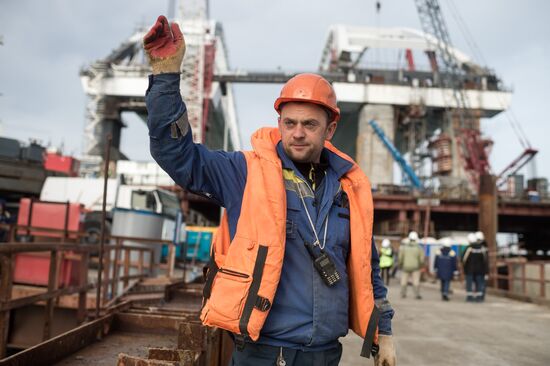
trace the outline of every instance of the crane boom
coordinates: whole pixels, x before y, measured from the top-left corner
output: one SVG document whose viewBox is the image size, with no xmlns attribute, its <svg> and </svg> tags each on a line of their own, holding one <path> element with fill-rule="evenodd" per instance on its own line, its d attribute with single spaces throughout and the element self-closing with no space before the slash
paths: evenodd
<svg viewBox="0 0 550 366">
<path fill-rule="evenodd" d="M 452 90 L 458 113 L 460 130 L 455 132 L 455 128 L 450 117 L 450 126 L 449 130 L 455 144 L 458 138 L 464 167 L 473 186 L 477 186 L 480 174 L 484 174 L 490 171 L 489 159 L 484 147 L 485 143 L 476 127 L 470 111 L 468 100 L 463 87 L 464 69 L 451 52 L 452 45 L 447 26 L 443 17 L 438 0 L 415 0 L 416 5 L 422 27 L 425 33 L 434 35 L 436 42 L 428 38 L 427 40 L 437 51 L 447 71 L 447 80 L 441 80 L 449 86 Z"/>
<path fill-rule="evenodd" d="M 402 170 L 407 176 L 415 188 L 420 189 L 422 188 L 422 183 L 410 165 L 406 161 L 401 154 L 393 144 L 387 137 L 380 126 L 372 118 L 369 122 L 375 133 L 384 145 L 390 152 L 395 160 L 399 165 Z"/>
<path fill-rule="evenodd" d="M 531 160 L 533 159 L 538 152 L 538 150 L 530 148 L 527 148 L 522 154 L 508 165 L 497 177 L 497 187 L 499 187 L 506 183 L 506 179 L 516 173 Z"/>
</svg>

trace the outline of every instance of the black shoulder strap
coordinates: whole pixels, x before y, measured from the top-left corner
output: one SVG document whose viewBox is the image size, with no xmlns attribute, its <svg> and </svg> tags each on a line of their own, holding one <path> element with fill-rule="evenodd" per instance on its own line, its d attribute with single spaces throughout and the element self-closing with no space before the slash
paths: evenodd
<svg viewBox="0 0 550 366">
<path fill-rule="evenodd" d="M 370 358 L 371 354 L 376 355 L 378 346 L 374 342 L 374 338 L 378 324 L 379 316 L 379 309 L 374 305 L 368 324 L 362 347 L 361 354 L 359 354 L 363 357 Z"/>
<path fill-rule="evenodd" d="M 219 269 L 216 262 L 215 261 L 215 252 L 216 251 L 212 250 L 210 260 L 208 264 L 208 270 L 205 277 L 206 280 L 203 289 L 203 296 L 206 300 L 210 298 L 213 281 Z"/>
<path fill-rule="evenodd" d="M 255 307 L 257 299 L 267 255 L 268 251 L 268 247 L 263 245 L 259 245 L 258 251 L 254 268 L 253 273 L 253 277 L 242 314 L 240 319 L 239 326 L 240 331 L 242 335 L 247 336 L 249 335 L 247 328 L 253 308 Z"/>
</svg>

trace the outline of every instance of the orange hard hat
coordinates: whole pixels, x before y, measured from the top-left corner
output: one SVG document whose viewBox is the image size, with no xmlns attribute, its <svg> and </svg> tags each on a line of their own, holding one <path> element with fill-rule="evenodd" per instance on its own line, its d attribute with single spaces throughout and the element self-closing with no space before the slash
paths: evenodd
<svg viewBox="0 0 550 366">
<path fill-rule="evenodd" d="M 319 75 L 308 73 L 299 74 L 288 80 L 282 89 L 279 97 L 275 102 L 274 106 L 276 111 L 280 113 L 282 104 L 289 102 L 307 102 L 317 104 L 325 108 L 331 112 L 332 117 L 331 121 L 338 121 L 340 117 L 340 111 L 337 105 L 336 96 L 334 90 L 329 82 Z"/>
</svg>

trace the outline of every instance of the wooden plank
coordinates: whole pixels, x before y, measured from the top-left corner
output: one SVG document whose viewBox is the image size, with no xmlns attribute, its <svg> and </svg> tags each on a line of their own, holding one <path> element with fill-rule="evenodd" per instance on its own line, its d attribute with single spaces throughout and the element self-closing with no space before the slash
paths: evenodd
<svg viewBox="0 0 550 366">
<path fill-rule="evenodd" d="M 111 290 L 111 299 L 116 297 L 117 295 L 118 290 L 119 270 L 119 264 L 121 248 L 122 242 L 118 239 L 117 238 L 116 244 L 115 255 L 113 263 L 112 268 L 113 269 L 111 277 L 112 277 Z"/>
<path fill-rule="evenodd" d="M 128 287 L 129 281 L 126 277 L 130 275 L 130 251 L 129 249 L 125 249 L 124 252 L 124 270 L 123 274 L 124 278 L 123 283 L 123 287 L 126 288 Z"/>
<path fill-rule="evenodd" d="M 168 265 L 168 271 L 167 275 L 170 279 L 174 276 L 175 256 L 175 246 L 174 242 L 169 244 L 169 249 L 167 261 Z"/>
<path fill-rule="evenodd" d="M 125 241 L 138 241 L 144 243 L 163 245 L 164 244 L 169 244 L 173 242 L 170 240 L 157 239 L 149 238 L 137 237 L 127 236 L 113 235 L 109 237 L 112 239 L 119 239 Z"/>
<path fill-rule="evenodd" d="M 144 258 L 144 252 L 142 251 L 139 252 L 138 267 L 138 272 L 139 274 L 143 274 Z"/>
<path fill-rule="evenodd" d="M 26 365 L 41 366 L 49 366 L 57 362 L 96 341 L 100 337 L 104 335 L 104 330 L 109 328 L 113 318 L 113 314 L 109 314 L 50 339 L 33 347 L 27 349 L 0 361 L 0 366 L 22 366 Z"/>
<path fill-rule="evenodd" d="M 149 274 L 150 276 L 154 276 L 155 275 L 154 266 L 155 256 L 154 251 L 151 251 L 150 253 L 149 270 Z"/>
<path fill-rule="evenodd" d="M 109 250 L 105 250 L 103 254 L 104 258 L 103 276 L 104 278 L 101 285 L 103 286 L 102 290 L 102 295 L 101 302 L 102 300 L 102 305 L 106 304 L 108 301 L 108 293 L 110 281 L 109 269 L 111 261 L 110 257 L 111 251 Z"/>
<path fill-rule="evenodd" d="M 50 261 L 49 275 L 48 280 L 48 292 L 51 293 L 57 289 L 58 272 L 59 268 L 58 261 L 58 251 L 55 250 L 51 252 Z M 50 338 L 51 328 L 51 324 L 53 317 L 54 303 L 53 298 L 49 298 L 46 303 L 44 319 L 43 336 L 44 341 Z"/>
<path fill-rule="evenodd" d="M 88 286 L 88 276 L 89 256 L 88 252 L 81 255 L 81 259 L 79 263 L 79 284 L 81 289 Z M 78 297 L 78 306 L 77 319 L 80 325 L 82 323 L 86 320 L 87 310 L 87 290 L 80 290 Z"/>
<path fill-rule="evenodd" d="M 74 286 L 55 290 L 51 292 L 43 292 L 39 294 L 28 296 L 23 297 L 11 300 L 7 302 L 0 304 L 0 311 L 3 311 L 18 308 L 24 306 L 30 305 L 40 301 L 46 301 L 60 296 L 64 296 L 73 294 L 85 290 L 89 290 L 95 287 L 94 284 L 88 284 L 84 287 Z"/>
<path fill-rule="evenodd" d="M 10 253 L 10 255 L 0 255 L 0 304 L 10 300 L 11 296 L 14 264 L 13 257 Z M 0 360 L 6 356 L 6 346 L 8 337 L 10 317 L 10 310 L 0 310 Z"/>
<path fill-rule="evenodd" d="M 92 247 L 73 244 L 69 244 L 53 243 L 49 243 L 3 243 L 0 246 L 0 254 L 18 253 L 25 252 L 45 252 L 54 250 L 61 251 L 68 250 L 78 252 L 93 252 Z"/>
</svg>

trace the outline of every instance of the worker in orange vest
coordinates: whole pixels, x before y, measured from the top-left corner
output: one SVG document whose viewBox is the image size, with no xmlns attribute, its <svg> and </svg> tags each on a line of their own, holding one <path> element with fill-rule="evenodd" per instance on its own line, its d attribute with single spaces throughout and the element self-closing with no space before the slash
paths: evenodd
<svg viewBox="0 0 550 366">
<path fill-rule="evenodd" d="M 339 151 L 329 142 L 335 132 L 340 115 L 333 88 L 324 78 L 314 74 L 299 74 L 286 83 L 274 106 L 279 115 L 278 128 L 261 128 L 252 137 L 253 151 L 235 152 L 213 151 L 193 142 L 187 111 L 180 94 L 180 68 L 185 49 L 183 36 L 177 24 L 170 24 L 162 15 L 144 38 L 144 47 L 153 71 L 146 94 L 151 154 L 180 186 L 208 197 L 226 208 L 219 230 L 214 241 L 203 293 L 205 301 L 200 317 L 205 325 L 220 327 L 231 332 L 235 342 L 232 365 L 338 365 L 343 349 L 338 340 L 351 329 L 364 338 L 361 356 L 375 355 L 375 365 L 396 365 L 391 329 L 393 310 L 386 297 L 387 291 L 380 277 L 379 259 L 372 237 L 373 205 L 369 180 L 353 160 Z"/>
</svg>

